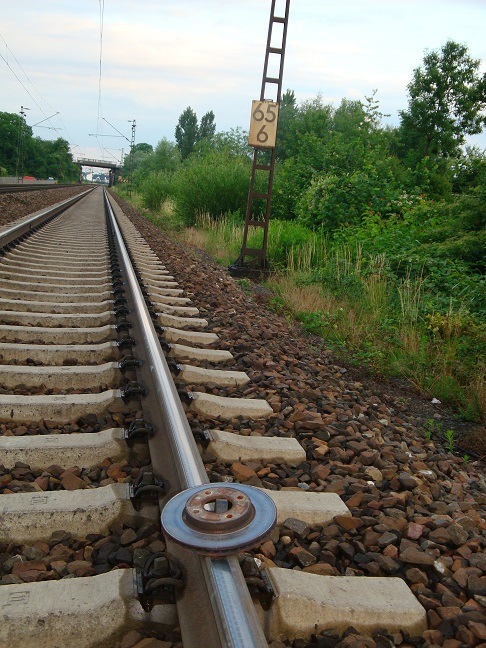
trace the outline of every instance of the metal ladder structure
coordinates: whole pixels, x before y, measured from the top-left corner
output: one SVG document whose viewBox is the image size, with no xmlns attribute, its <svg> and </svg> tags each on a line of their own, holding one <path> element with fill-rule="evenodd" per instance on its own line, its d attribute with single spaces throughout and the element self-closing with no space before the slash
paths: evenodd
<svg viewBox="0 0 486 648">
<path fill-rule="evenodd" d="M 235 275 L 244 274 L 246 270 L 252 269 L 244 261 L 249 257 L 258 259 L 257 264 L 259 270 L 264 270 L 268 268 L 268 263 L 266 258 L 273 183 L 276 156 L 275 149 L 272 147 L 269 160 L 268 148 L 261 148 L 255 147 L 253 155 L 242 247 L 239 258 L 230 267 L 230 272 Z M 276 0 L 272 0 L 260 96 L 261 101 L 268 100 L 267 91 L 271 89 L 275 101 L 279 106 L 281 99 L 284 62 L 290 0 L 285 0 L 284 16 L 275 16 L 275 10 Z M 262 228 L 263 232 L 261 247 L 247 247 L 249 227 Z M 268 72 L 270 55 L 279 56 L 278 76 L 269 76 Z M 278 24 L 283 25 L 281 42 L 272 45 L 273 27 Z M 265 186 L 263 191 L 258 191 L 257 181 L 257 171 L 264 177 L 258 183 Z"/>
<path fill-rule="evenodd" d="M 132 122 L 131 133 L 130 149 L 129 160 L 129 168 L 128 191 L 128 196 L 132 196 L 133 182 L 133 176 L 134 156 L 135 138 L 136 122 L 134 118 Z"/>
</svg>

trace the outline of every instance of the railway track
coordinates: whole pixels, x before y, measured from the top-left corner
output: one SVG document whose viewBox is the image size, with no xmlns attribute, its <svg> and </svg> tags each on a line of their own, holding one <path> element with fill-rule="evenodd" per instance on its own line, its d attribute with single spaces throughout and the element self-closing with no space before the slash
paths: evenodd
<svg viewBox="0 0 486 648">
<path fill-rule="evenodd" d="M 49 189 L 60 189 L 68 187 L 78 187 L 80 183 L 72 184 L 66 184 L 62 185 L 53 183 L 37 183 L 33 184 L 0 184 L 0 194 L 7 193 L 15 193 L 31 191 L 37 191 Z"/>
<path fill-rule="evenodd" d="M 286 478 L 289 468 L 306 463 L 306 451 L 295 438 L 236 434 L 235 422 L 261 429 L 275 413 L 268 401 L 252 397 L 249 376 L 233 367 L 234 360 L 219 336 L 206 330 L 207 322 L 120 208 L 99 188 L 89 191 L 59 215 L 41 214 L 38 221 L 0 232 L 0 453 L 0 607 L 4 616 L 0 631 L 0 647 L 134 646 L 156 636 L 163 646 L 196 647 L 290 645 L 297 638 L 300 646 L 311 645 L 311 636 L 328 631 L 342 633 L 351 626 L 361 635 L 418 637 L 427 629 L 426 612 L 400 577 L 335 575 L 317 568 L 310 552 L 295 546 L 294 564 L 279 568 L 270 558 L 273 544 L 312 537 L 312 529 L 336 525 L 352 533 L 357 521 L 337 493 L 251 487 L 252 464 L 271 465 Z M 210 481 L 203 461 L 231 466 L 231 477 Z M 325 464 L 326 443 L 314 432 L 317 447 Z M 199 435 L 192 434 L 187 418 L 201 421 Z M 219 420 L 219 429 L 206 425 L 207 420 Z"/>
</svg>

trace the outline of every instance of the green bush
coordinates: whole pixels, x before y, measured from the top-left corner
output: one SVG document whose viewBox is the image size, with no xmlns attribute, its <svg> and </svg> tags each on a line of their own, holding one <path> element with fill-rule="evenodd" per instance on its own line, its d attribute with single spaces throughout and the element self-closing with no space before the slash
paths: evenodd
<svg viewBox="0 0 486 648">
<path fill-rule="evenodd" d="M 243 220 L 246 208 L 251 163 L 249 158 L 226 151 L 211 150 L 190 155 L 174 176 L 174 192 L 176 216 L 186 225 L 193 225 L 198 215 L 209 214 L 212 219 L 219 219 L 227 213 L 238 213 Z"/>
<path fill-rule="evenodd" d="M 408 198 L 402 186 L 383 168 L 370 166 L 360 170 L 345 175 L 331 174 L 315 177 L 301 197 L 297 204 L 297 210 L 300 220 L 310 227 L 320 226 L 329 231 L 334 231 L 340 227 L 352 224 L 358 225 L 362 218 L 368 215 L 376 215 L 384 219 L 396 214 L 400 214 L 408 204 Z"/>
<path fill-rule="evenodd" d="M 297 222 L 272 220 L 270 223 L 268 241 L 269 256 L 271 261 L 275 264 L 279 264 L 286 265 L 290 252 L 296 251 L 315 237 L 314 233 L 306 227 Z"/>
<path fill-rule="evenodd" d="M 280 220 L 291 220 L 297 218 L 297 204 L 302 194 L 311 181 L 314 172 L 309 168 L 307 164 L 302 164 L 294 158 L 290 158 L 281 163 L 277 163 L 275 170 L 273 191 L 272 198 L 272 216 Z"/>
<path fill-rule="evenodd" d="M 150 210 L 155 212 L 159 211 L 161 206 L 164 201 L 173 196 L 174 192 L 173 178 L 173 174 L 162 172 L 150 172 L 147 177 L 142 181 L 139 190 L 142 197 L 142 204 Z"/>
<path fill-rule="evenodd" d="M 451 259 L 457 259 L 466 263 L 471 269 L 484 274 L 486 270 L 486 259 L 485 255 L 486 245 L 486 229 L 479 232 L 470 232 L 449 239 L 440 244 L 435 247 L 435 253 Z M 432 245 L 429 249 L 433 249 Z"/>
<path fill-rule="evenodd" d="M 290 255 L 298 255 L 300 250 L 306 245 L 314 242 L 316 238 L 315 233 L 306 227 L 294 221 L 281 221 L 274 219 L 269 222 L 267 258 L 272 266 L 286 266 Z M 255 231 L 250 229 L 248 240 L 248 248 L 261 247 L 263 234 L 259 228 Z"/>
</svg>

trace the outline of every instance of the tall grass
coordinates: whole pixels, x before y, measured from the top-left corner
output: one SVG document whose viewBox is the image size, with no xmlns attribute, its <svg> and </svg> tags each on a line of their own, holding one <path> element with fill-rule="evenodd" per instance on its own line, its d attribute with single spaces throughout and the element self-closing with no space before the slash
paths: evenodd
<svg viewBox="0 0 486 648">
<path fill-rule="evenodd" d="M 196 214 L 194 226 L 183 228 L 178 234 L 178 238 L 186 244 L 205 250 L 209 254 L 219 263 L 227 266 L 235 260 L 239 254 L 241 245 L 242 233 L 242 225 L 231 215 L 226 215 L 216 221 L 207 213 Z"/>
<path fill-rule="evenodd" d="M 422 294 L 423 280 L 421 276 L 413 280 L 408 272 L 406 277 L 399 280 L 397 287 L 397 292 L 399 297 L 401 313 L 401 318 L 403 323 L 413 324 L 417 322 L 421 311 L 420 307 Z"/>
<path fill-rule="evenodd" d="M 344 354 L 352 361 L 367 365 L 381 372 L 405 377 L 425 393 L 459 409 L 468 417 L 477 420 L 486 418 L 486 395 L 483 365 L 475 360 L 474 350 L 478 350 L 485 326 L 475 323 L 465 308 L 454 309 L 451 302 L 449 311 L 440 315 L 427 313 L 429 305 L 422 275 L 397 278 L 390 271 L 386 254 L 364 255 L 361 246 L 353 248 L 348 245 L 332 246 L 315 236 L 302 246 L 293 248 L 289 254 L 287 270 L 272 278 L 271 284 L 306 330 L 323 336 L 337 351 Z M 317 257 L 320 264 L 317 269 L 314 264 Z"/>
</svg>

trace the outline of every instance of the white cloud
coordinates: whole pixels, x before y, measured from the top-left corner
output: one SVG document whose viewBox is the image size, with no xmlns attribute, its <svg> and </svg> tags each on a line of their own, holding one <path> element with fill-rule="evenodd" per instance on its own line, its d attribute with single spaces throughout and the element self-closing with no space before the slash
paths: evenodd
<svg viewBox="0 0 486 648">
<path fill-rule="evenodd" d="M 259 95 L 267 31 L 270 0 L 241 0 L 230 2 L 209 0 L 120 0 L 105 4 L 103 42 L 101 109 L 104 116 L 123 132 L 130 133 L 126 119 L 137 119 L 137 140 L 155 144 L 164 136 L 172 138 L 177 118 L 188 104 L 200 115 L 212 108 L 219 129 L 247 125 L 250 101 Z M 294 89 L 298 100 L 310 99 L 320 92 L 326 100 L 338 104 L 343 97 L 362 98 L 377 87 L 382 110 L 393 114 L 396 123 L 398 111 L 406 106 L 406 87 L 414 68 L 421 64 L 425 48 L 438 48 L 449 38 L 468 44 L 472 56 L 486 60 L 486 44 L 483 31 L 486 3 L 481 0 L 366 0 L 292 0 L 290 12 L 284 87 Z M 0 39 L 0 48 L 44 112 L 61 110 L 66 139 L 90 148 L 97 143 L 89 136 L 98 126 L 98 97 L 100 34 L 98 3 L 74 3 L 70 0 L 25 1 L 13 5 L 1 0 L 4 7 L 0 32 L 43 97 L 43 101 L 24 77 Z M 18 112 L 20 105 L 32 107 L 28 120 L 33 124 L 44 116 L 5 64 L 0 60 L 1 111 Z M 106 138 L 105 145 L 119 145 L 119 141 Z M 107 134 L 111 129 L 102 123 L 102 133 Z M 55 132 L 38 131 L 44 137 Z"/>
</svg>

